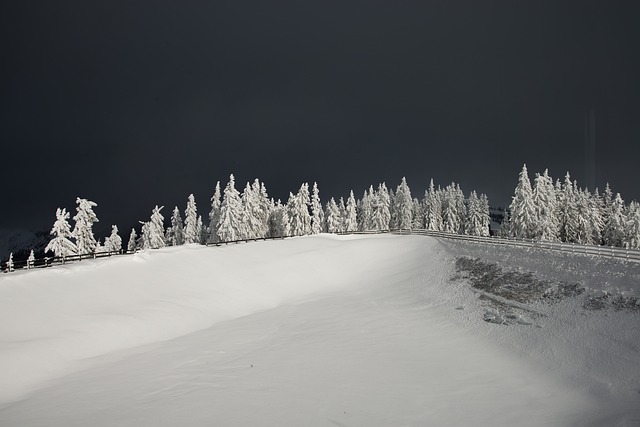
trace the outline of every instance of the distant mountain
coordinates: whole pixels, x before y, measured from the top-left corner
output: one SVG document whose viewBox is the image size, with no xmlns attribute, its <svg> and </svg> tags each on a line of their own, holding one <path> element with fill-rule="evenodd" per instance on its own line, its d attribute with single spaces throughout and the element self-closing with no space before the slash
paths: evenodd
<svg viewBox="0 0 640 427">
<path fill-rule="evenodd" d="M 10 253 L 14 253 L 14 259 L 19 260 L 26 259 L 32 249 L 36 252 L 36 257 L 42 256 L 47 245 L 50 239 L 49 231 L 39 230 L 41 231 L 13 230 L 0 230 L 0 258 L 3 262 L 8 258 Z"/>
</svg>

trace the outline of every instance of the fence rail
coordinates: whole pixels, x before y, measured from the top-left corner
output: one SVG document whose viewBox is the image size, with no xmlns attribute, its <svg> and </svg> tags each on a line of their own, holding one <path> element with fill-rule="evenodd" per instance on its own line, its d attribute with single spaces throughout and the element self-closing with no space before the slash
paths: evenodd
<svg viewBox="0 0 640 427">
<path fill-rule="evenodd" d="M 390 230 L 394 234 L 412 234 L 423 235 L 446 239 L 466 241 L 496 245 L 527 248 L 530 247 L 562 252 L 613 258 L 622 259 L 636 262 L 640 262 L 640 250 L 636 249 L 627 249 L 608 246 L 592 245 L 586 245 L 570 243 L 542 241 L 499 237 L 495 236 L 485 237 L 464 235 L 426 230 Z"/>
<path fill-rule="evenodd" d="M 447 239 L 506 246 L 526 248 L 530 247 L 561 252 L 621 259 L 640 263 L 640 249 L 628 249 L 604 246 L 530 240 L 511 238 L 504 238 L 495 236 L 487 237 L 473 236 L 419 229 L 394 229 L 380 231 L 362 231 L 337 233 L 341 235 L 361 235 L 384 234 L 413 235 L 421 235 Z M 6 273 L 17 270 L 45 268 L 55 266 L 64 265 L 70 262 L 75 262 L 87 259 L 92 259 L 135 254 L 137 250 L 132 251 L 122 250 L 120 251 L 109 251 L 61 257 L 47 257 L 37 258 L 31 261 L 27 260 L 14 260 L 12 268 L 8 267 L 6 262 L 2 262 L 2 271 Z M 268 240 L 279 240 L 297 236 L 282 236 L 278 237 L 271 237 L 244 239 L 223 242 L 207 243 L 206 246 L 218 246 Z"/>
</svg>

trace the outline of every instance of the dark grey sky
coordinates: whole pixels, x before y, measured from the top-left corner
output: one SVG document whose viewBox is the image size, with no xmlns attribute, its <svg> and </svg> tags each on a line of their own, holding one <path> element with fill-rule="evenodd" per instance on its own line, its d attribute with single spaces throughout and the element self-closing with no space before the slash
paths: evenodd
<svg viewBox="0 0 640 427">
<path fill-rule="evenodd" d="M 318 181 L 322 197 L 346 195 L 353 188 L 359 197 L 366 186 L 383 181 L 394 188 L 404 174 L 413 190 L 421 193 L 432 176 L 442 186 L 455 179 L 467 193 L 472 189 L 487 193 L 494 205 L 507 203 L 524 161 L 532 173 L 548 167 L 553 177 L 562 177 L 567 170 L 585 186 L 584 117 L 589 108 L 597 111 L 596 185 L 607 181 L 628 200 L 640 199 L 640 54 L 639 5 L 633 1 L 348 1 L 215 1 L 53 1 L 3 2 L 0 11 L 1 62 L 0 99 L 1 177 L 4 208 L 0 210 L 0 228 L 51 227 L 57 206 L 75 210 L 76 195 L 96 200 L 102 227 L 116 222 L 122 228 L 147 217 L 155 204 L 184 207 L 191 191 L 204 214 L 216 182 L 235 172 L 240 187 L 255 176 L 263 180 L 272 196 L 284 198 L 304 181 Z"/>
</svg>

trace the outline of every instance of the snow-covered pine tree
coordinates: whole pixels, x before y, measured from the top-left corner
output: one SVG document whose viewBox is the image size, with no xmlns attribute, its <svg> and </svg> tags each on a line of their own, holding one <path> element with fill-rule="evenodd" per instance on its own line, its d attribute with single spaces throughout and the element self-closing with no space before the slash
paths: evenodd
<svg viewBox="0 0 640 427">
<path fill-rule="evenodd" d="M 185 211 L 184 239 L 184 244 L 199 243 L 200 238 L 200 234 L 197 228 L 197 208 L 194 195 L 190 194 L 188 197 L 187 205 Z"/>
<path fill-rule="evenodd" d="M 626 227 L 624 213 L 625 207 L 624 202 L 619 193 L 617 193 L 611 205 L 607 222 L 604 228 L 604 234 L 603 238 L 607 246 L 613 246 L 620 247 L 624 245 Z"/>
<path fill-rule="evenodd" d="M 92 209 L 98 205 L 95 203 L 86 199 L 82 199 L 78 197 L 76 201 L 77 205 L 77 213 L 73 218 L 75 222 L 75 226 L 72 234 L 76 241 L 77 250 L 79 254 L 86 254 L 93 253 L 96 245 L 96 241 L 92 229 L 94 223 L 98 222 L 98 219 Z"/>
<path fill-rule="evenodd" d="M 413 201 L 410 190 L 405 177 L 403 177 L 395 192 L 393 207 L 393 215 L 392 222 L 397 229 L 410 229 L 412 225 L 413 207 Z"/>
<path fill-rule="evenodd" d="M 593 225 L 591 221 L 592 217 L 590 202 L 591 196 L 586 189 L 582 191 L 577 188 L 577 183 L 574 183 L 574 188 L 576 188 L 576 206 L 575 204 L 577 222 L 575 242 L 581 244 L 593 244 Z"/>
<path fill-rule="evenodd" d="M 372 219 L 374 227 L 373 229 L 379 231 L 389 230 L 390 228 L 391 215 L 390 206 L 391 204 L 390 199 L 390 195 L 385 183 L 380 183 L 376 193 L 375 203 L 373 206 L 373 217 Z"/>
<path fill-rule="evenodd" d="M 272 207 L 272 202 L 269 198 L 266 188 L 266 186 L 257 179 L 255 179 L 252 188 L 256 196 L 258 203 L 258 209 L 256 213 L 258 220 L 258 237 L 267 237 L 269 230 L 269 218 Z"/>
<path fill-rule="evenodd" d="M 56 211 L 56 220 L 50 233 L 53 237 L 45 249 L 45 252 L 53 252 L 56 257 L 64 257 L 76 254 L 77 252 L 77 246 L 71 241 L 72 235 L 71 228 L 68 222 L 70 214 L 63 208 L 58 208 Z"/>
<path fill-rule="evenodd" d="M 220 216 L 218 221 L 217 232 L 221 242 L 240 240 L 243 233 L 242 228 L 242 204 L 239 192 L 235 189 L 235 178 L 231 173 L 227 186 L 225 187 L 223 200 L 221 205 Z"/>
<path fill-rule="evenodd" d="M 593 244 L 601 245 L 602 241 L 602 234 L 604 229 L 603 212 L 603 205 L 602 198 L 599 193 L 597 187 L 589 200 L 590 214 L 590 221 L 592 225 L 593 234 L 592 237 Z"/>
<path fill-rule="evenodd" d="M 537 237 L 536 233 L 538 221 L 536 209 L 533 202 L 533 194 L 530 181 L 528 176 L 528 172 L 525 163 L 519 175 L 519 180 L 510 206 L 511 216 L 511 235 L 517 238 L 530 239 Z"/>
<path fill-rule="evenodd" d="M 558 214 L 560 241 L 574 243 L 578 241 L 577 232 L 578 226 L 577 197 L 573 182 L 571 180 L 570 175 L 567 171 L 561 193 L 556 193 L 559 199 L 558 204 Z"/>
<path fill-rule="evenodd" d="M 326 209 L 326 213 L 327 233 L 338 233 L 342 231 L 342 217 L 338 206 L 332 197 L 327 204 Z"/>
<path fill-rule="evenodd" d="M 112 230 L 111 234 L 105 241 L 105 250 L 111 252 L 120 252 L 122 248 L 122 240 L 118 233 L 118 228 L 116 225 L 112 225 Z"/>
<path fill-rule="evenodd" d="M 558 241 L 559 237 L 559 223 L 556 215 L 558 210 L 557 201 L 553 184 L 553 180 L 548 174 L 548 170 L 544 171 L 543 175 L 537 174 L 534 181 L 533 196 L 533 201 L 536 211 L 536 217 L 534 238 L 546 241 Z"/>
<path fill-rule="evenodd" d="M 424 222 L 424 217 L 425 217 L 424 213 L 425 211 L 422 203 L 417 198 L 413 198 L 413 206 L 412 213 L 413 211 L 412 229 L 425 229 Z"/>
<path fill-rule="evenodd" d="M 459 226 L 457 233 L 460 234 L 464 234 L 464 224 L 466 216 L 467 216 L 466 211 L 466 202 L 464 194 L 461 189 L 459 184 L 456 184 L 454 193 L 455 197 L 455 202 L 457 219 Z"/>
<path fill-rule="evenodd" d="M 13 272 L 14 270 L 14 264 L 13 257 L 13 253 L 11 252 L 9 257 L 6 263 L 6 267 L 8 272 Z"/>
<path fill-rule="evenodd" d="M 269 226 L 268 237 L 280 237 L 289 236 L 290 232 L 288 228 L 288 218 L 286 210 L 286 206 L 283 206 L 281 200 L 278 199 L 270 211 L 269 218 Z"/>
<path fill-rule="evenodd" d="M 311 217 L 309 213 L 310 197 L 308 189 L 308 184 L 304 183 L 300 188 L 296 195 L 290 194 L 287 204 L 287 211 L 289 222 L 289 228 L 291 235 L 296 236 L 307 235 L 311 233 Z"/>
<path fill-rule="evenodd" d="M 132 228 L 130 236 L 127 247 L 127 252 L 131 252 L 130 253 L 134 252 L 137 248 L 137 241 L 138 237 L 134 227 Z"/>
<path fill-rule="evenodd" d="M 32 249 L 27 260 L 27 268 L 30 269 L 34 267 L 35 261 L 35 257 L 34 250 Z"/>
<path fill-rule="evenodd" d="M 208 233 L 205 226 L 201 215 L 199 215 L 198 218 L 197 225 L 197 229 L 199 236 L 199 238 L 198 243 L 203 245 L 206 244 L 207 239 L 208 237 Z"/>
<path fill-rule="evenodd" d="M 101 245 L 100 240 L 101 239 L 96 239 L 96 245 L 94 249 L 94 254 L 96 254 L 106 252 L 105 246 Z M 106 241 L 105 242 L 106 244 Z"/>
<path fill-rule="evenodd" d="M 323 232 L 324 224 L 324 214 L 319 196 L 319 192 L 318 187 L 316 182 L 314 182 L 312 191 L 311 200 L 311 234 L 318 234 Z"/>
<path fill-rule="evenodd" d="M 625 217 L 626 215 L 626 229 L 624 241 L 623 243 L 626 248 L 636 249 L 640 248 L 640 205 L 634 201 L 629 204 Z"/>
<path fill-rule="evenodd" d="M 261 208 L 259 198 L 259 184 L 257 187 L 253 187 L 247 182 L 244 190 L 241 196 L 242 208 L 242 227 L 243 233 L 242 238 L 247 239 L 252 239 L 262 237 L 260 234 L 262 230 L 261 217 Z"/>
<path fill-rule="evenodd" d="M 433 179 L 431 179 L 429 188 L 425 194 L 424 210 L 425 222 L 425 229 L 433 231 L 441 231 L 443 223 L 442 216 L 442 206 L 439 193 L 435 189 Z"/>
<path fill-rule="evenodd" d="M 458 233 L 461 227 L 460 220 L 457 209 L 455 184 L 453 183 L 446 187 L 442 195 L 442 210 L 443 226 L 442 231 L 449 233 Z"/>
<path fill-rule="evenodd" d="M 178 246 L 184 244 L 184 232 L 183 223 L 180 212 L 177 206 L 175 206 L 171 217 L 171 226 L 168 231 L 166 238 L 167 244 L 171 246 Z"/>
<path fill-rule="evenodd" d="M 350 191 L 350 195 L 347 202 L 344 220 L 344 232 L 353 232 L 358 230 L 357 219 L 356 203 L 353 191 Z"/>
<path fill-rule="evenodd" d="M 153 209 L 149 224 L 147 222 L 148 228 L 148 247 L 152 249 L 156 249 L 160 248 L 165 247 L 164 232 L 164 218 L 160 212 L 165 206 L 159 207 L 156 205 Z M 143 232 L 144 235 L 144 229 Z"/>
<path fill-rule="evenodd" d="M 490 224 L 491 220 L 490 213 L 490 208 L 488 198 L 486 194 L 481 194 L 479 200 L 479 208 L 481 217 L 480 236 L 484 237 L 488 237 L 490 234 Z"/>
<path fill-rule="evenodd" d="M 218 180 L 215 187 L 214 193 L 211 199 L 211 209 L 209 215 L 209 230 L 208 243 L 216 243 L 220 241 L 217 232 L 217 227 L 220 216 L 221 206 L 221 198 L 220 183 Z"/>
<path fill-rule="evenodd" d="M 141 230 L 141 234 L 136 244 L 137 247 L 145 250 L 151 248 L 150 232 L 150 223 L 148 222 L 138 221 L 142 225 Z"/>
</svg>

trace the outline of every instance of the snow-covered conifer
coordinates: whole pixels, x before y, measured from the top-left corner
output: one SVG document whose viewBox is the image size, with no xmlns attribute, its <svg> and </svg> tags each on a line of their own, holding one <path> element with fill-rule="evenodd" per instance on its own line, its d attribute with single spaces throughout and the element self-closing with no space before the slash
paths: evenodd
<svg viewBox="0 0 640 427">
<path fill-rule="evenodd" d="M 311 200 L 311 234 L 317 234 L 322 232 L 324 227 L 324 214 L 319 196 L 319 192 L 318 187 L 316 182 L 314 182 L 312 191 Z"/>
<path fill-rule="evenodd" d="M 637 249 L 640 248 L 640 204 L 634 201 L 629 204 L 626 214 L 626 226 L 624 242 L 623 242 L 625 247 L 633 249 Z"/>
<path fill-rule="evenodd" d="M 221 198 L 220 183 L 221 182 L 217 181 L 214 192 L 214 194 L 211 199 L 211 209 L 209 215 L 209 232 L 208 243 L 215 243 L 219 242 L 219 238 L 217 233 L 217 229 L 218 223 L 220 217 L 221 203 Z"/>
<path fill-rule="evenodd" d="M 441 231 L 443 222 L 442 217 L 442 206 L 439 193 L 435 189 L 433 179 L 431 179 L 429 188 L 425 195 L 424 211 L 425 221 L 425 229 L 433 231 Z"/>
<path fill-rule="evenodd" d="M 410 229 L 412 225 L 413 207 L 413 201 L 410 190 L 405 177 L 403 177 L 395 192 L 395 196 L 393 200 L 393 212 L 392 223 L 395 228 L 404 229 Z"/>
<path fill-rule="evenodd" d="M 223 200 L 221 205 L 220 216 L 218 223 L 218 234 L 220 241 L 224 242 L 231 241 L 240 240 L 242 231 L 242 204 L 239 192 L 235 189 L 235 178 L 231 173 L 227 186 L 225 187 Z"/>
<path fill-rule="evenodd" d="M 619 247 L 623 246 L 625 238 L 626 227 L 624 213 L 624 202 L 619 193 L 617 193 L 611 204 L 607 222 L 604 228 L 604 234 L 603 238 L 606 245 Z"/>
<path fill-rule="evenodd" d="M 458 213 L 456 198 L 457 198 L 455 184 L 453 183 L 446 187 L 442 195 L 442 214 L 443 224 L 442 231 L 449 233 L 458 233 L 462 226 L 460 223 L 460 217 Z"/>
<path fill-rule="evenodd" d="M 593 230 L 591 206 L 590 202 L 591 196 L 587 190 L 582 191 L 578 190 L 576 192 L 576 202 L 575 206 L 576 212 L 577 225 L 576 229 L 575 242 L 582 244 L 593 244 Z M 573 186 L 577 189 L 577 183 Z"/>
<path fill-rule="evenodd" d="M 417 198 L 413 198 L 413 212 L 412 229 L 424 229 L 425 227 L 424 221 L 425 213 L 424 207 L 422 203 Z"/>
<path fill-rule="evenodd" d="M 375 202 L 373 206 L 373 216 L 372 220 L 374 225 L 374 230 L 380 231 L 389 230 L 390 228 L 391 214 L 390 207 L 391 203 L 390 200 L 390 195 L 385 183 L 380 183 L 376 195 Z"/>
<path fill-rule="evenodd" d="M 127 247 L 127 251 L 130 252 L 134 252 L 137 248 L 137 239 L 138 237 L 134 227 L 132 228 L 130 236 Z"/>
<path fill-rule="evenodd" d="M 188 197 L 187 205 L 185 211 L 184 240 L 185 244 L 195 243 L 199 243 L 200 239 L 200 233 L 197 227 L 197 208 L 194 195 L 190 194 Z"/>
<path fill-rule="evenodd" d="M 94 223 L 98 222 L 98 220 L 93 210 L 93 209 L 97 204 L 86 199 L 82 199 L 78 197 L 76 201 L 77 205 L 77 213 L 73 218 L 75 222 L 75 226 L 72 234 L 76 241 L 77 250 L 79 254 L 86 254 L 91 253 L 95 250 L 96 242 L 92 228 Z"/>
<path fill-rule="evenodd" d="M 326 217 L 327 229 L 328 233 L 338 233 L 342 231 L 342 219 L 340 211 L 334 199 L 335 198 L 331 198 L 326 207 Z"/>
<path fill-rule="evenodd" d="M 57 208 L 56 213 L 56 220 L 50 233 L 53 237 L 45 249 L 45 252 L 53 252 L 56 257 L 66 257 L 77 253 L 77 246 L 71 241 L 72 235 L 71 228 L 68 222 L 70 214 L 64 209 Z"/>
<path fill-rule="evenodd" d="M 558 217 L 560 236 L 561 241 L 574 243 L 578 241 L 578 222 L 577 199 L 576 193 L 573 182 L 571 180 L 570 175 L 567 171 L 561 193 L 557 193 L 558 201 Z"/>
<path fill-rule="evenodd" d="M 147 235 L 148 243 L 148 247 L 152 249 L 156 249 L 160 248 L 165 247 L 164 232 L 164 218 L 160 212 L 164 206 L 160 207 L 156 205 L 153 209 L 149 224 L 147 222 L 148 228 L 148 237 Z M 144 235 L 144 229 L 143 232 Z"/>
<path fill-rule="evenodd" d="M 311 217 L 309 213 L 310 197 L 308 189 L 308 184 L 304 183 L 300 188 L 300 189 L 296 195 L 291 194 L 287 203 L 287 211 L 289 222 L 289 227 L 291 235 L 296 236 L 303 235 L 307 235 L 311 233 Z"/>
<path fill-rule="evenodd" d="M 112 225 L 112 230 L 111 234 L 105 241 L 105 250 L 111 252 L 120 252 L 122 248 L 122 240 L 118 233 L 118 228 L 116 225 Z"/>
<path fill-rule="evenodd" d="M 544 171 L 543 175 L 537 174 L 534 181 L 533 196 L 533 203 L 536 210 L 536 217 L 534 237 L 544 241 L 557 241 L 559 238 L 559 224 L 557 216 L 558 206 L 552 179 L 548 174 L 548 170 Z"/>
<path fill-rule="evenodd" d="M 14 270 L 14 264 L 13 257 L 13 253 L 11 252 L 9 257 L 6 263 L 6 267 L 8 272 L 13 272 Z"/>
<path fill-rule="evenodd" d="M 183 224 L 179 209 L 175 205 L 171 218 L 171 226 L 168 231 L 166 238 L 167 244 L 174 246 L 178 246 L 184 244 L 184 231 Z"/>
<path fill-rule="evenodd" d="M 510 206 L 511 216 L 511 232 L 514 237 L 528 239 L 536 238 L 537 221 L 538 223 L 536 208 L 533 202 L 533 194 L 526 165 L 524 165 L 519 175 L 519 180 Z"/>
<path fill-rule="evenodd" d="M 208 234 L 201 215 L 198 216 L 197 225 L 197 230 L 199 238 L 197 243 L 202 244 L 206 244 L 206 239 L 207 241 Z"/>
<path fill-rule="evenodd" d="M 151 241 L 150 236 L 151 231 L 150 228 L 150 223 L 148 222 L 139 221 L 142 226 L 141 229 L 141 234 L 136 246 L 144 250 L 151 248 Z"/>
<path fill-rule="evenodd" d="M 262 215 L 259 197 L 260 185 L 252 187 L 247 181 L 247 183 L 241 196 L 242 208 L 242 238 L 247 239 L 252 239 L 260 237 L 262 232 L 261 215 Z"/>
<path fill-rule="evenodd" d="M 347 202 L 346 209 L 343 226 L 344 232 L 353 232 L 358 230 L 357 219 L 356 203 L 353 191 L 350 191 L 350 195 Z"/>
<path fill-rule="evenodd" d="M 278 237 L 289 236 L 290 234 L 288 227 L 288 223 L 289 223 L 287 214 L 286 207 L 282 205 L 281 200 L 277 200 L 273 205 L 269 212 L 269 226 L 268 237 Z"/>
</svg>

